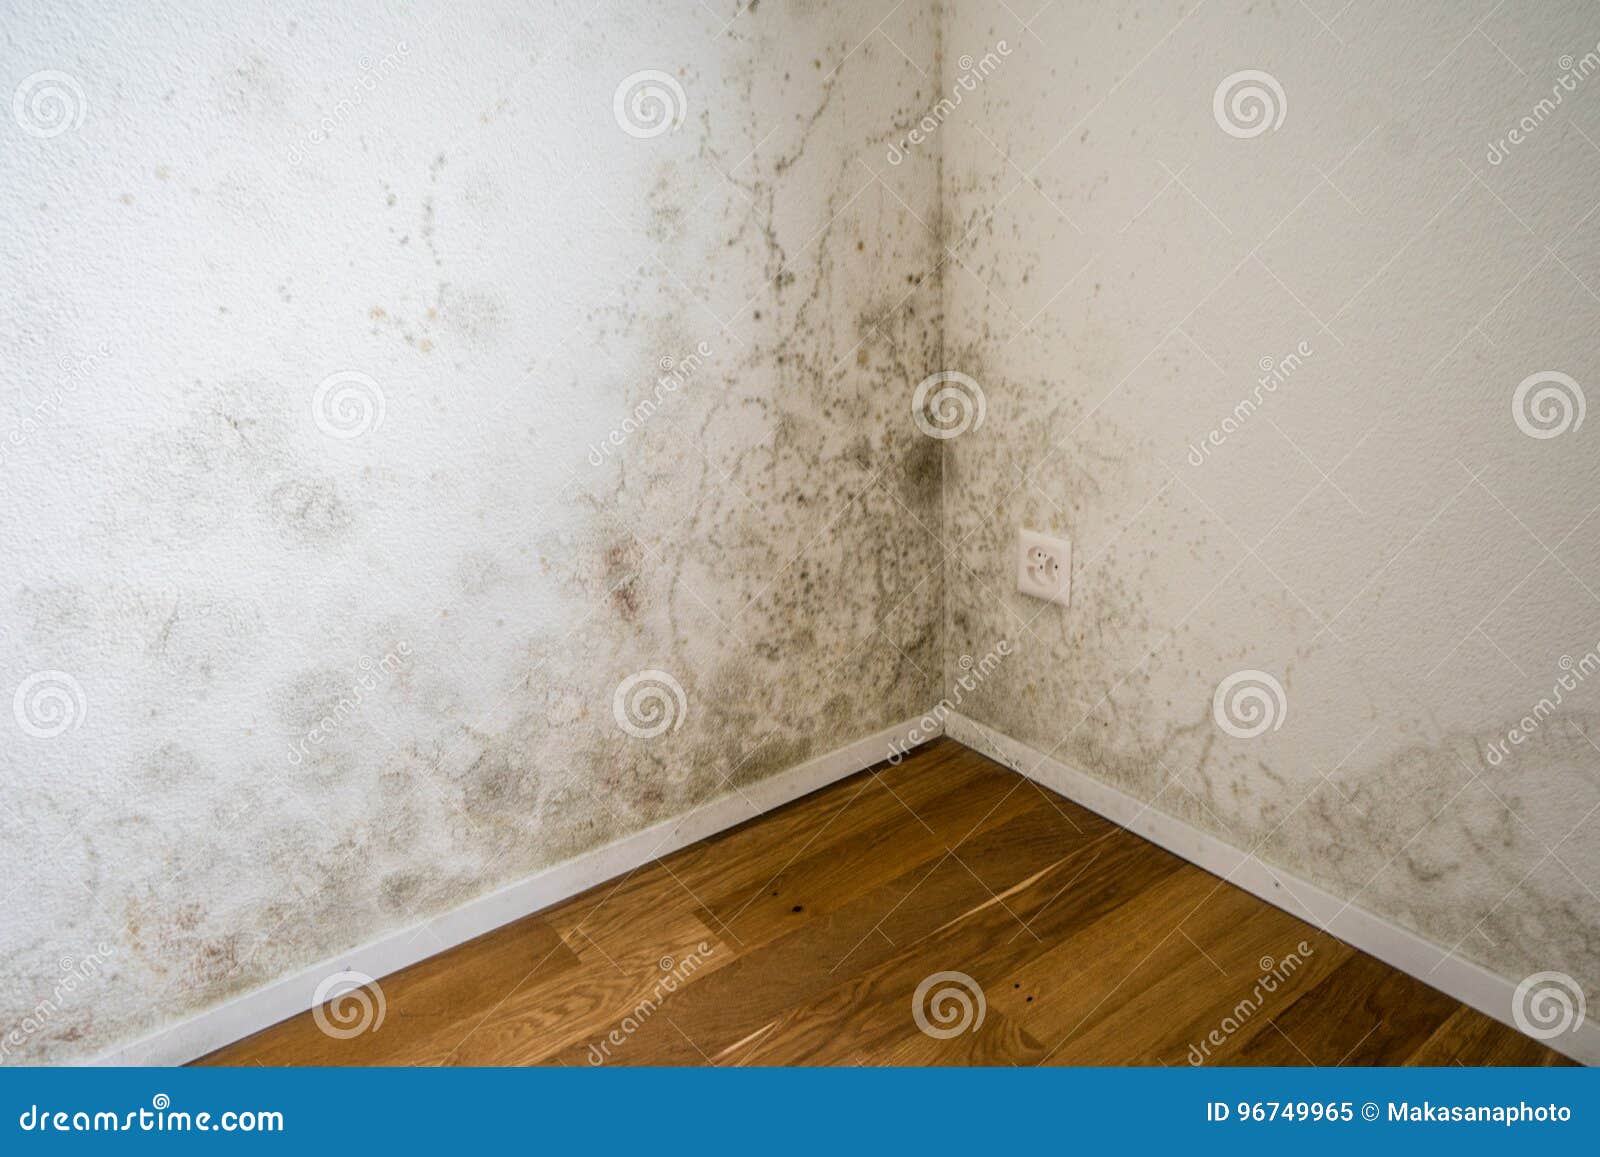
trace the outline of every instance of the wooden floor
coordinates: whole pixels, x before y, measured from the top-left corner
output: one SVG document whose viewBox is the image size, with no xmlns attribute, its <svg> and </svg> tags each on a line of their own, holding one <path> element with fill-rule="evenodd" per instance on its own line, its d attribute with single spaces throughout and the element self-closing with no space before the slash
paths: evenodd
<svg viewBox="0 0 1600 1157">
<path fill-rule="evenodd" d="M 200 1063 L 239 1065 L 1052 1064 L 1486 1065 L 1567 1063 L 1560 1055 L 955 743 L 941 739 L 895 767 L 881 766 L 380 981 L 386 1013 L 379 1028 L 344 1040 L 324 1034 L 308 1012 L 219 1051 Z M 919 1029 L 912 1002 L 925 977 L 962 973 L 982 992 L 982 1022 L 972 993 L 967 1030 L 942 1038 Z M 961 1028 L 962 1008 L 936 979 L 920 1004 L 930 1028 Z"/>
</svg>

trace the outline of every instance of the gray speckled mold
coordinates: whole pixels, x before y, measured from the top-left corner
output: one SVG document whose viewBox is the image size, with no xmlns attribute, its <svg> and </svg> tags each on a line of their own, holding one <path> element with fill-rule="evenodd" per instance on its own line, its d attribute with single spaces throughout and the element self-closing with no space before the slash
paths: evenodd
<svg viewBox="0 0 1600 1157">
<path fill-rule="evenodd" d="M 933 536 L 885 529 L 938 518 L 939 449 L 903 422 L 909 386 L 938 363 L 941 339 L 937 156 L 932 150 L 878 180 L 890 109 L 923 104 L 937 75 L 939 10 L 909 3 L 870 38 L 890 5 L 754 4 L 584 12 L 585 5 L 425 6 L 408 14 L 165 3 L 138 12 L 87 4 L 14 11 L 6 93 L 37 69 L 69 72 L 83 92 L 82 123 L 50 137 L 10 129 L 0 161 L 0 247 L 31 258 L 14 270 L 0 349 L 18 387 L 4 418 L 0 534 L 9 570 L 0 598 L 7 700 L 29 677 L 28 720 L 0 745 L 0 819 L 11 864 L 0 938 L 0 1059 L 14 1064 L 79 1060 L 911 716 L 937 696 L 942 573 Z M 676 682 L 675 727 L 645 739 L 619 726 L 618 685 L 651 670 Z M 79 961 L 95 974 L 57 992 Z M 58 706 L 75 722 L 49 736 Z"/>
<path fill-rule="evenodd" d="M 1422 935 L 1512 981 L 1549 970 L 1600 996 L 1600 677 L 1600 565 L 1593 436 L 1576 409 L 1598 366 L 1582 331 L 1599 313 L 1591 150 L 1582 140 L 1600 92 L 1563 87 L 1564 110 L 1508 153 L 1491 149 L 1597 40 L 1586 4 L 1348 5 L 1329 30 L 1306 5 L 1054 5 L 1025 34 L 987 5 L 955 3 L 945 32 L 946 60 L 1014 36 L 1016 48 L 943 132 L 946 234 L 967 274 L 946 280 L 946 358 L 982 382 L 987 424 L 947 444 L 943 485 L 949 538 L 946 666 L 1007 634 L 1018 652 L 967 698 L 964 714 Z M 1073 607 L 1064 613 L 1013 594 L 1008 551 L 1020 524 L 1074 539 Z M 1267 691 L 1268 724 L 1246 739 L 1222 726 L 1213 695 L 1236 672 Z M 1548 370 L 1558 377 L 1542 415 L 1517 404 L 1519 383 Z"/>
<path fill-rule="evenodd" d="M 0 251 L 12 256 L 0 343 L 10 391 L 0 418 L 0 673 L 11 712 L 0 749 L 0 844 L 8 854 L 0 948 L 0 1064 L 80 1061 L 927 710 L 944 695 L 965 714 L 1512 979 L 1555 970 L 1600 994 L 1600 528 L 1594 431 L 1572 411 L 1596 373 L 1600 233 L 1591 168 L 1598 84 L 1516 146 L 1503 145 L 1565 53 L 1595 44 L 1587 8 L 1577 2 L 1345 7 L 1330 31 L 1306 5 L 1050 5 L 1026 26 L 1005 5 L 772 0 L 589 11 L 578 2 L 353 13 L 324 6 L 106 5 L 14 5 L 2 90 L 15 96 L 0 158 Z M 1014 536 L 1024 524 L 1074 540 L 1073 604 L 1064 610 L 1014 593 Z M 941 370 L 965 374 L 968 396 L 914 394 Z M 1227 99 L 1254 71 L 1267 122 Z"/>
</svg>

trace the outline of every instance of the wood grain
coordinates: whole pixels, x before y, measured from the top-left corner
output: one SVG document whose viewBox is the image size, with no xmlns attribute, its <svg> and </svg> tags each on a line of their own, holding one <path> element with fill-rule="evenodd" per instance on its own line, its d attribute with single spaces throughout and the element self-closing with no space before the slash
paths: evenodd
<svg viewBox="0 0 1600 1157">
<path fill-rule="evenodd" d="M 1545 1065 L 1570 1063 L 1551 1050 L 951 741 L 940 739 L 895 766 L 881 765 L 380 981 L 386 1016 L 378 1029 L 341 1040 L 322 1031 L 308 1011 L 199 1061 L 214 1065 L 851 1064 L 978 1065 L 1264 1064 L 1305 1065 Z M 982 992 L 983 1022 L 948 1037 L 922 1031 L 912 1011 L 919 984 L 941 971 L 970 977 L 969 1004 Z"/>
</svg>

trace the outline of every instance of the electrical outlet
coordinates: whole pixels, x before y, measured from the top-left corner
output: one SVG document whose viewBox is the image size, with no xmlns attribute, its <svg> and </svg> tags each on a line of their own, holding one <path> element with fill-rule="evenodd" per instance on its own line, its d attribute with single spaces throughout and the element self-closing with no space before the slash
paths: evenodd
<svg viewBox="0 0 1600 1157">
<path fill-rule="evenodd" d="M 1017 551 L 1017 588 L 1020 593 L 1064 606 L 1069 604 L 1071 580 L 1071 545 L 1069 540 L 1050 536 L 1022 527 L 1018 532 Z"/>
</svg>

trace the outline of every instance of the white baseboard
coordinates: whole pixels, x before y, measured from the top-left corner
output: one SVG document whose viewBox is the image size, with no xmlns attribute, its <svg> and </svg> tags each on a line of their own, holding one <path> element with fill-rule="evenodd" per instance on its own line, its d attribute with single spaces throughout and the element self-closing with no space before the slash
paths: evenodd
<svg viewBox="0 0 1600 1157">
<path fill-rule="evenodd" d="M 1154 843 L 1493 1018 L 1515 1028 L 1511 1010 L 1516 983 L 1462 959 L 1424 937 L 1345 901 L 1291 874 L 1278 869 L 1212 835 L 1157 810 L 1091 776 L 956 712 L 945 719 L 945 735 L 997 761 Z M 1576 1029 L 1542 1042 L 1571 1058 L 1588 1065 L 1600 1065 L 1600 1024 L 1589 1018 Z"/>
<path fill-rule="evenodd" d="M 310 1008 L 318 983 L 335 972 L 355 970 L 377 979 L 566 899 L 678 849 L 739 824 L 886 759 L 916 729 L 919 743 L 935 737 L 922 728 L 929 717 L 920 715 L 666 821 L 473 900 L 435 918 L 408 927 L 101 1055 L 92 1063 L 114 1065 L 167 1065 L 184 1063 Z M 944 734 L 1249 892 L 1515 1029 L 1511 1011 L 1515 983 L 1455 956 L 1425 938 L 1263 862 L 1256 857 L 954 711 L 945 719 Z M 1600 1025 L 1591 1020 L 1546 1044 L 1577 1061 L 1600 1065 Z"/>
<path fill-rule="evenodd" d="M 356 971 L 377 979 L 571 897 L 697 841 L 741 823 L 889 758 L 893 744 L 905 745 L 921 716 L 885 729 L 761 781 L 703 804 L 685 815 L 670 819 L 475 899 L 430 920 L 414 924 L 139 1039 L 106 1052 L 90 1063 L 123 1066 L 174 1065 L 190 1061 L 312 1007 L 313 995 L 320 982 L 338 971 Z M 934 736 L 918 734 L 919 743 Z"/>
</svg>

